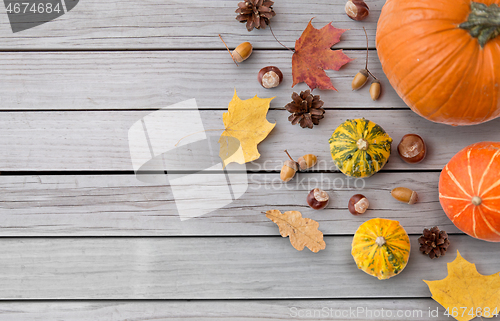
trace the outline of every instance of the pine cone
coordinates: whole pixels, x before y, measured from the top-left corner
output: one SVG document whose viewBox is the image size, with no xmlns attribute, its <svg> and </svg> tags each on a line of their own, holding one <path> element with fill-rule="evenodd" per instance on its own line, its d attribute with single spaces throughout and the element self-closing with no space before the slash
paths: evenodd
<svg viewBox="0 0 500 321">
<path fill-rule="evenodd" d="M 265 0 L 246 0 L 238 3 L 238 9 L 234 12 L 238 13 L 237 20 L 241 22 L 246 22 L 246 27 L 248 31 L 252 31 L 255 26 L 256 29 L 265 28 L 269 24 L 269 20 L 276 15 L 272 7 L 274 3 L 273 1 Z"/>
<path fill-rule="evenodd" d="M 320 120 L 324 118 L 325 111 L 322 107 L 324 102 L 320 100 L 320 95 L 313 95 L 309 92 L 311 90 L 301 91 L 300 95 L 294 92 L 291 97 L 292 97 L 293 101 L 285 106 L 286 110 L 293 114 L 289 116 L 288 120 L 291 121 L 292 125 L 299 123 L 302 128 L 308 127 L 308 128 L 312 129 L 314 125 L 318 125 Z"/>
<path fill-rule="evenodd" d="M 437 257 L 444 256 L 448 247 L 450 244 L 447 233 L 444 231 L 440 231 L 438 227 L 436 226 L 430 229 L 423 229 L 423 235 L 419 237 L 420 251 L 424 254 L 429 255 L 430 258 L 433 259 Z"/>
</svg>

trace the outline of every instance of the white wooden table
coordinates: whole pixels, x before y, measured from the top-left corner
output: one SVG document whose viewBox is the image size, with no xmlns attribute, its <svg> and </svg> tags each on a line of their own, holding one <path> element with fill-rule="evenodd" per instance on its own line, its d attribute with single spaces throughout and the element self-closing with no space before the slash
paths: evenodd
<svg viewBox="0 0 500 321">
<path fill-rule="evenodd" d="M 446 264 L 455 258 L 457 249 L 485 275 L 500 271 L 499 245 L 476 240 L 461 233 L 447 218 L 438 203 L 437 186 L 440 170 L 456 152 L 471 143 L 487 140 L 500 141 L 499 119 L 479 126 L 455 128 L 431 123 L 411 112 L 393 90 L 383 74 L 374 48 L 376 25 L 384 0 L 369 0 L 370 16 L 363 22 L 352 21 L 344 14 L 344 1 L 320 0 L 307 3 L 300 0 L 276 1 L 272 28 L 280 41 L 292 48 L 311 18 L 318 29 L 331 21 L 337 28 L 349 28 L 337 47 L 356 59 L 337 72 L 327 71 L 338 91 L 314 91 L 326 102 L 326 118 L 313 131 L 289 124 L 284 107 L 293 92 L 308 89 L 304 83 L 291 88 L 291 53 L 275 42 L 268 29 L 249 32 L 234 19 L 238 1 L 86 0 L 66 15 L 38 27 L 13 34 L 3 7 L 0 11 L 0 291 L 0 320 L 213 320 L 315 320 L 319 319 L 350 320 L 448 320 L 422 280 L 442 279 L 447 275 Z M 267 118 L 278 125 L 259 147 L 262 157 L 248 166 L 251 186 L 241 198 L 218 211 L 181 222 L 169 186 L 144 184 L 135 178 L 130 157 L 127 132 L 132 124 L 156 110 L 195 97 L 207 128 L 221 128 L 223 114 L 236 89 L 241 99 L 275 96 Z M 428 159 L 414 167 L 402 162 L 394 152 L 383 171 L 367 180 L 363 192 L 373 205 L 365 215 L 354 217 L 347 210 L 347 201 L 356 188 L 330 188 L 331 203 L 326 210 L 314 211 L 305 206 L 305 197 L 311 186 L 264 188 L 277 179 L 286 148 L 297 156 L 314 152 L 323 162 L 314 172 L 300 175 L 310 181 L 324 177 L 346 179 L 337 171 L 333 171 L 327 141 L 334 129 L 346 118 L 365 117 L 381 125 L 394 139 L 393 148 L 405 133 L 420 133 L 429 145 Z M 352 235 L 361 223 L 375 216 L 399 220 L 410 235 L 412 246 L 409 264 L 401 275 L 382 282 L 358 270 L 350 254 Z M 328 246 L 318 253 L 296 251 L 262 212 L 271 209 L 296 210 L 319 222 Z M 434 261 L 419 253 L 417 239 L 424 228 L 436 225 L 449 232 L 451 243 L 447 256 Z M 351 92 L 351 78 L 364 66 L 365 26 L 370 39 L 369 69 L 380 77 L 384 91 L 379 101 L 371 101 L 367 90 Z M 279 66 L 286 78 L 280 87 L 266 91 L 255 79 L 259 68 L 269 65 Z M 249 40 L 256 48 L 251 58 L 236 68 L 217 34 L 221 33 L 230 47 Z M 388 192 L 399 185 L 417 189 L 422 200 L 414 206 L 396 203 Z M 168 110 L 181 127 L 189 126 L 192 110 Z M 429 318 L 429 311 L 439 308 L 439 317 Z M 400 311 L 413 313 L 411 317 L 395 316 Z M 328 317 L 308 314 L 328 310 Z M 366 309 L 383 314 L 370 317 Z M 181 165 L 170 170 L 192 170 Z"/>
</svg>

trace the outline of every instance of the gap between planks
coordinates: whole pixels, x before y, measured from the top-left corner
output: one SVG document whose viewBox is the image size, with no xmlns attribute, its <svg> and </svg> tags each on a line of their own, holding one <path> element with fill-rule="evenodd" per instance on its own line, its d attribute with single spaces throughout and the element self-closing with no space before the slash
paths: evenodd
<svg viewBox="0 0 500 321">
<path fill-rule="evenodd" d="M 210 152 L 219 150 L 218 140 L 221 132 L 207 132 L 191 136 L 181 142 L 185 145 L 175 147 L 175 143 L 187 135 L 185 123 L 192 123 L 193 116 L 200 118 L 204 129 L 222 128 L 222 111 L 175 111 L 163 110 L 153 114 L 147 111 L 135 112 L 52 112 L 40 113 L 26 112 L 2 113 L 0 120 L 0 137 L 8 138 L 0 140 L 0 169 L 7 172 L 70 171 L 133 171 L 129 147 L 129 128 L 144 117 L 151 117 L 151 128 L 163 139 L 165 149 L 159 149 L 157 155 L 163 150 L 167 171 L 206 170 L 208 163 L 219 164 L 220 160 L 218 153 Z M 364 117 L 382 126 L 393 139 L 392 155 L 384 170 L 441 170 L 456 153 L 470 144 L 486 140 L 500 140 L 497 129 L 500 118 L 478 126 L 453 127 L 430 122 L 409 110 L 361 111 L 327 111 L 325 118 L 311 130 L 291 125 L 287 118 L 289 113 L 280 109 L 268 112 L 267 119 L 276 125 L 269 135 L 258 147 L 261 157 L 245 166 L 248 171 L 279 171 L 287 157 L 283 151 L 287 149 L 295 159 L 305 154 L 314 153 L 318 156 L 318 165 L 313 169 L 323 171 L 335 171 L 336 167 L 331 158 L 328 141 L 334 129 L 347 119 Z M 398 157 L 396 147 L 401 138 L 407 133 L 416 133 L 423 137 L 428 148 L 428 155 L 423 162 L 415 165 L 407 164 Z M 149 159 L 151 154 L 149 149 L 137 154 L 142 158 Z M 177 119 L 166 128 L 168 119 Z"/>
<path fill-rule="evenodd" d="M 328 175 L 329 181 L 321 181 L 321 173 L 307 173 L 308 180 L 300 184 L 281 184 L 278 173 L 260 173 L 249 176 L 245 192 L 240 198 L 212 212 L 181 221 L 176 202 L 185 202 L 182 198 L 175 199 L 168 181 L 160 185 L 141 182 L 132 175 L 114 175 L 0 176 L 0 197 L 1 237 L 56 237 L 147 236 L 274 236 L 279 235 L 276 225 L 261 213 L 271 209 L 302 211 L 303 216 L 319 221 L 322 232 L 326 235 L 353 235 L 360 224 L 371 218 L 382 217 L 397 220 L 403 225 L 408 233 L 417 235 L 426 227 L 438 226 L 451 234 L 460 232 L 445 215 L 439 203 L 437 189 L 439 173 L 379 173 L 366 181 L 364 186 L 347 185 L 346 177 L 339 173 Z M 326 209 L 315 211 L 307 206 L 305 199 L 310 190 L 317 186 L 329 192 L 331 200 Z M 390 190 L 398 186 L 405 186 L 418 191 L 420 202 L 411 206 L 394 200 L 390 195 Z M 370 201 L 370 208 L 364 215 L 354 216 L 348 212 L 347 203 L 352 194 L 363 193 Z M 211 201 L 202 198 L 196 202 L 188 200 L 197 214 L 205 210 Z"/>
</svg>

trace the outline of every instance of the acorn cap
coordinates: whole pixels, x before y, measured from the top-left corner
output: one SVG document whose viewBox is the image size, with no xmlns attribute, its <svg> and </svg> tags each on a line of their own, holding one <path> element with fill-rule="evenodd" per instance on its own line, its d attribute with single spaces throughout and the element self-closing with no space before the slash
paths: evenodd
<svg viewBox="0 0 500 321">
<path fill-rule="evenodd" d="M 289 160 L 288 160 L 284 162 L 284 165 L 289 167 L 295 170 L 296 171 L 298 171 L 298 164 L 296 162 Z"/>
</svg>

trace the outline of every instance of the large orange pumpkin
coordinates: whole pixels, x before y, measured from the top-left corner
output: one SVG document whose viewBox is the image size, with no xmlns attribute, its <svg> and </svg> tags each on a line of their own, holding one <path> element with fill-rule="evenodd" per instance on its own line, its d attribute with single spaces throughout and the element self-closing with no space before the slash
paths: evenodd
<svg viewBox="0 0 500 321">
<path fill-rule="evenodd" d="M 493 242 L 500 242 L 500 143 L 492 142 L 481 142 L 469 146 L 456 154 L 444 168 L 440 176 L 439 185 L 439 197 L 441 205 L 447 215 L 460 230 L 476 238 Z"/>
<path fill-rule="evenodd" d="M 481 123 L 500 116 L 500 11 L 496 5 L 500 5 L 500 0 L 420 0 L 416 1 L 402 0 L 388 0 L 383 8 L 378 22 L 376 40 L 377 51 L 384 71 L 392 86 L 409 107 L 418 114 L 432 121 L 452 125 L 469 125 Z"/>
</svg>

